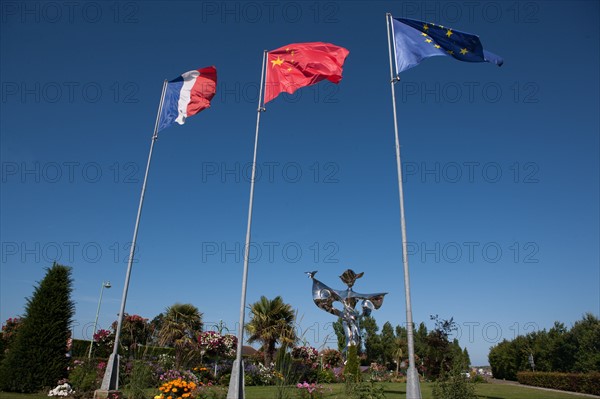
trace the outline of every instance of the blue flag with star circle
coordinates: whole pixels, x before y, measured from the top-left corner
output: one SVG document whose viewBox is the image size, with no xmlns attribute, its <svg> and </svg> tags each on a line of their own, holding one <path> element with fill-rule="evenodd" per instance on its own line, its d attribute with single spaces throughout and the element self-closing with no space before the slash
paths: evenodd
<svg viewBox="0 0 600 399">
<path fill-rule="evenodd" d="M 501 57 L 483 49 L 481 42 L 478 36 L 454 30 L 443 26 L 416 20 L 401 18 L 392 18 L 397 74 L 417 65 L 425 58 L 436 56 L 449 56 L 461 61 L 472 62 L 489 62 L 501 66 L 504 61 Z"/>
</svg>

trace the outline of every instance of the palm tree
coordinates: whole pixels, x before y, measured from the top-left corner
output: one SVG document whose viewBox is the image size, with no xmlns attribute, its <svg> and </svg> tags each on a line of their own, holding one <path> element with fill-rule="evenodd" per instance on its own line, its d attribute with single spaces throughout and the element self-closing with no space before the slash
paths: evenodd
<svg viewBox="0 0 600 399">
<path fill-rule="evenodd" d="M 166 346 L 172 346 L 175 350 L 175 359 L 176 367 L 180 366 L 183 360 L 185 353 L 191 353 L 196 349 L 197 343 L 196 337 L 202 330 L 202 314 L 193 304 L 183 304 L 177 303 L 167 308 L 164 314 L 158 336 L 159 345 Z"/>
<path fill-rule="evenodd" d="M 402 343 L 403 343 L 398 337 L 397 339 L 397 345 L 395 350 L 394 351 L 393 356 L 395 360 L 394 360 L 396 364 L 396 376 L 400 375 L 399 374 L 399 368 L 401 364 L 404 353 L 402 347 Z"/>
<path fill-rule="evenodd" d="M 250 306 L 251 318 L 250 322 L 246 324 L 245 328 L 249 335 L 248 342 L 252 343 L 257 341 L 262 343 L 262 350 L 264 354 L 265 367 L 271 363 L 276 349 L 276 344 L 292 345 L 297 342 L 297 336 L 294 329 L 295 316 L 295 312 L 290 305 L 283 302 L 282 298 L 279 295 L 272 300 L 267 299 L 265 296 L 261 296 L 260 300 Z"/>
</svg>

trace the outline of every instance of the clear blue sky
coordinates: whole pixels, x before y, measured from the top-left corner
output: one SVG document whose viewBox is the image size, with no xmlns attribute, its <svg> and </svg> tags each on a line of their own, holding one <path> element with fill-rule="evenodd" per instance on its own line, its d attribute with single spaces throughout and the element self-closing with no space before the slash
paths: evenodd
<svg viewBox="0 0 600 399">
<path fill-rule="evenodd" d="M 315 347 L 335 345 L 330 316 L 313 305 L 306 270 L 319 270 L 318 278 L 335 288 L 343 287 L 338 277 L 347 267 L 366 274 L 354 287 L 359 292 L 389 292 L 381 309 L 373 313 L 378 322 L 405 323 L 400 229 L 385 18 L 385 13 L 433 22 L 479 35 L 485 48 L 505 57 L 505 66 L 465 63 L 435 56 L 403 74 L 396 93 L 403 161 L 414 320 L 432 326 L 428 316 L 453 317 L 461 328 L 460 343 L 468 348 L 473 364 L 486 364 L 489 347 L 503 339 L 552 326 L 555 319 L 569 326 L 587 312 L 600 314 L 599 229 L 599 4 L 593 1 L 461 2 L 222 2 L 5 2 L 1 3 L 1 247 L 0 320 L 22 314 L 26 298 L 54 260 L 73 267 L 76 337 L 90 337 L 102 280 L 110 280 L 114 287 L 105 291 L 98 325 L 106 329 L 118 314 L 131 236 L 162 83 L 192 69 L 215 64 L 220 78 L 212 108 L 160 133 L 152 163 L 126 312 L 152 318 L 176 302 L 193 303 L 202 311 L 208 326 L 222 320 L 234 331 L 238 316 L 256 107 L 262 52 L 295 42 L 328 41 L 350 49 L 340 86 L 324 82 L 270 102 L 262 117 L 258 162 L 262 174 L 256 186 L 253 231 L 254 248 L 248 284 L 247 303 L 278 295 L 298 309 L 300 333 Z"/>
</svg>

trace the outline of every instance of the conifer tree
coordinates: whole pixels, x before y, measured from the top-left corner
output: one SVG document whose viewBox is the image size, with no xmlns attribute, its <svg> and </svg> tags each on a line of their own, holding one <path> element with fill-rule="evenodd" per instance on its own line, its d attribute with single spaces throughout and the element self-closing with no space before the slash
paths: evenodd
<svg viewBox="0 0 600 399">
<path fill-rule="evenodd" d="M 69 361 L 67 345 L 70 337 L 70 327 L 74 313 L 74 304 L 70 298 L 72 289 L 71 268 L 54 263 L 52 267 L 48 269 L 45 277 L 34 290 L 32 297 L 27 299 L 25 313 L 22 319 L 22 324 L 18 330 L 10 349 L 0 366 L 0 388 L 5 391 L 28 392 L 37 392 L 43 388 L 56 386 L 59 379 L 67 377 Z"/>
<path fill-rule="evenodd" d="M 351 384 L 360 382 L 361 377 L 360 372 L 359 364 L 358 353 L 356 345 L 349 345 L 347 352 L 347 357 L 344 372 L 345 377 L 347 382 Z"/>
</svg>

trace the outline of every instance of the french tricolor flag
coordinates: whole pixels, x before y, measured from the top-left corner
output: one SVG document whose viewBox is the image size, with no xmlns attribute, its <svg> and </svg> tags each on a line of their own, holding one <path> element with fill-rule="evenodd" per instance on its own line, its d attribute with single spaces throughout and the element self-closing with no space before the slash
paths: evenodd
<svg viewBox="0 0 600 399">
<path fill-rule="evenodd" d="M 216 93 L 217 73 L 215 66 L 211 66 L 200 69 L 187 72 L 183 74 L 179 77 L 167 83 L 166 89 L 160 115 L 158 131 L 162 130 L 170 126 L 176 122 L 181 125 L 185 123 L 186 118 L 192 116 L 209 107 L 210 107 L 210 101 Z"/>
</svg>

